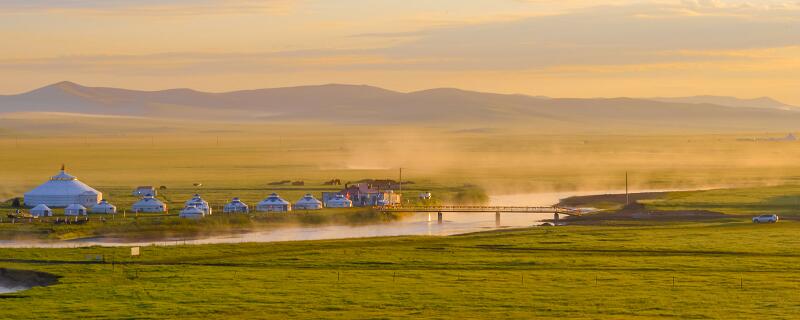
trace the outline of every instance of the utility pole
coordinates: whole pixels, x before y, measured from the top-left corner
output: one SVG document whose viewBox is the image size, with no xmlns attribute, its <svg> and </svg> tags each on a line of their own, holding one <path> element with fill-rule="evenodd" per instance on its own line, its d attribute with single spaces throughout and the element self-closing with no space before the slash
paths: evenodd
<svg viewBox="0 0 800 320">
<path fill-rule="evenodd" d="M 625 175 L 625 188 L 626 202 L 626 206 L 630 204 L 629 197 L 628 179 L 628 173 L 626 170 Z"/>
</svg>

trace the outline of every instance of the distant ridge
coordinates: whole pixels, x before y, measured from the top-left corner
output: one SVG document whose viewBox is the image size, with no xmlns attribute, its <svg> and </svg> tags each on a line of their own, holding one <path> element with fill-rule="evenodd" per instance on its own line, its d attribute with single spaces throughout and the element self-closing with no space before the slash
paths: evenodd
<svg viewBox="0 0 800 320">
<path fill-rule="evenodd" d="M 99 87 L 87 87 L 72 82 L 64 81 L 20 94 L 0 96 L 0 115 L 14 113 L 79 114 L 172 119 L 191 119 L 259 122 L 264 121 L 301 121 L 347 123 L 396 124 L 473 124 L 478 127 L 502 124 L 517 124 L 541 128 L 593 128 L 612 127 L 641 128 L 694 128 L 720 130 L 794 129 L 800 125 L 800 113 L 793 107 L 769 98 L 747 99 L 709 96 L 641 99 L 627 98 L 604 98 L 582 99 L 488 93 L 449 88 L 438 88 L 405 93 L 364 85 L 332 84 L 248 90 L 217 93 L 203 92 L 185 88 L 153 91 L 146 91 Z"/>
</svg>

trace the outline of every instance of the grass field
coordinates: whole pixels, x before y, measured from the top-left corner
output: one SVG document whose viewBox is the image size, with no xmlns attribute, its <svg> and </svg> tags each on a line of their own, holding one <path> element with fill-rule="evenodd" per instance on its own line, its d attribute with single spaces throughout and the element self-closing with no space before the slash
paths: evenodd
<svg viewBox="0 0 800 320">
<path fill-rule="evenodd" d="M 128 248 L 32 249 L 0 249 L 0 263 L 6 268 L 44 271 L 62 276 L 59 284 L 1 296 L 0 318 L 89 318 L 94 317 L 151 319 L 208 317 L 234 319 L 239 318 L 382 319 L 391 318 L 647 318 L 786 318 L 800 311 L 800 253 L 800 223 L 784 222 L 772 225 L 754 225 L 745 220 L 720 223 L 681 223 L 658 226 L 541 228 L 446 237 L 402 237 L 304 242 L 158 247 L 143 247 L 140 258 L 130 258 Z M 101 255 L 106 262 L 90 260 Z"/>
</svg>

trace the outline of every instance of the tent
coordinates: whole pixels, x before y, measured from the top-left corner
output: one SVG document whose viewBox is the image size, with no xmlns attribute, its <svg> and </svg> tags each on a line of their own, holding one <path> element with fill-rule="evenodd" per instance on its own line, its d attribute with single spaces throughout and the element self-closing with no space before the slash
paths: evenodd
<svg viewBox="0 0 800 320">
<path fill-rule="evenodd" d="M 87 215 L 87 209 L 83 206 L 79 204 L 71 204 L 65 208 L 65 215 L 70 216 L 72 216 Z"/>
<path fill-rule="evenodd" d="M 294 204 L 294 209 L 299 210 L 317 210 L 321 209 L 323 205 L 322 202 L 315 198 L 311 194 L 307 194 L 303 197 Z"/>
<path fill-rule="evenodd" d="M 155 199 L 152 195 L 148 194 L 145 197 L 133 204 L 132 208 L 134 212 L 147 212 L 154 213 L 163 212 L 167 212 L 167 206 L 163 203 L 157 199 Z"/>
<path fill-rule="evenodd" d="M 224 206 L 223 211 L 225 213 L 248 213 L 249 211 L 249 207 L 237 197 L 234 197 L 231 202 L 230 202 Z"/>
<path fill-rule="evenodd" d="M 257 204 L 256 210 L 262 212 L 284 212 L 291 211 L 292 206 L 289 202 L 283 199 L 275 193 L 272 193 L 271 195 L 262 201 Z"/>
<path fill-rule="evenodd" d="M 30 210 L 30 212 L 32 216 L 43 217 L 48 217 L 53 215 L 52 209 L 51 209 L 47 206 L 43 204 L 39 204 Z"/>
<path fill-rule="evenodd" d="M 186 207 L 180 212 L 179 217 L 182 218 L 198 219 L 201 218 L 206 215 L 205 211 L 197 207 L 193 206 L 189 206 L 187 207 Z"/>
<path fill-rule="evenodd" d="M 344 195 L 338 194 L 339 195 L 335 195 L 332 199 L 328 200 L 325 204 L 326 207 L 335 208 L 348 208 L 353 206 L 353 204 L 351 200 L 347 199 Z"/>
<path fill-rule="evenodd" d="M 50 180 L 28 192 L 24 196 L 24 201 L 26 205 L 33 207 L 40 204 L 44 204 L 50 207 L 66 207 L 72 204 L 79 204 L 85 206 L 94 206 L 102 197 L 103 194 L 80 181 L 76 177 L 66 173 L 63 165 L 60 173 L 50 178 Z"/>
<path fill-rule="evenodd" d="M 92 207 L 91 206 L 90 212 L 93 213 L 106 213 L 104 214 L 112 213 L 116 213 L 116 207 L 105 200 L 101 200 L 98 204 Z"/>
<path fill-rule="evenodd" d="M 203 210 L 205 214 L 211 214 L 212 210 L 209 205 L 205 200 L 203 200 L 199 194 L 194 194 L 193 198 L 185 202 L 185 207 L 189 207 L 193 206 L 199 208 L 197 209 Z"/>
</svg>

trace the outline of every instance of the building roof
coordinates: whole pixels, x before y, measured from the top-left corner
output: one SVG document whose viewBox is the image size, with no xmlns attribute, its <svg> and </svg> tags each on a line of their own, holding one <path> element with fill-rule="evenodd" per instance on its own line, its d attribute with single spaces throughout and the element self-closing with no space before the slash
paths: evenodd
<svg viewBox="0 0 800 320">
<path fill-rule="evenodd" d="M 306 194 L 305 196 L 296 202 L 296 205 L 320 205 L 323 203 L 317 199 L 310 194 Z"/>
<path fill-rule="evenodd" d="M 149 194 L 148 195 L 144 195 L 146 196 L 133 204 L 133 207 L 150 206 L 154 206 L 163 205 L 163 203 Z"/>
<path fill-rule="evenodd" d="M 226 203 L 226 207 L 230 206 L 241 207 L 247 207 L 247 204 L 246 204 L 239 199 L 238 197 L 234 197 L 227 205 Z"/>
<path fill-rule="evenodd" d="M 38 211 L 36 212 L 45 211 L 52 211 L 49 207 L 43 204 L 39 204 L 30 210 L 31 211 Z"/>
<path fill-rule="evenodd" d="M 102 200 L 97 204 L 94 206 L 93 205 L 93 209 L 109 209 L 116 208 L 115 206 L 109 203 L 104 199 L 105 200 Z"/>
<path fill-rule="evenodd" d="M 287 201 L 281 198 L 278 194 L 274 193 L 273 192 L 270 196 L 260 202 L 259 201 L 259 205 L 289 205 L 291 204 Z"/>
<path fill-rule="evenodd" d="M 24 195 L 27 197 L 32 196 L 55 196 L 72 195 L 95 194 L 101 194 L 100 192 L 80 181 L 74 176 L 67 174 L 63 168 L 60 173 L 50 178 L 50 180 L 28 192 Z"/>
<path fill-rule="evenodd" d="M 71 204 L 64 209 L 66 210 L 85 210 L 87 209 L 83 206 L 79 204 Z"/>
</svg>

